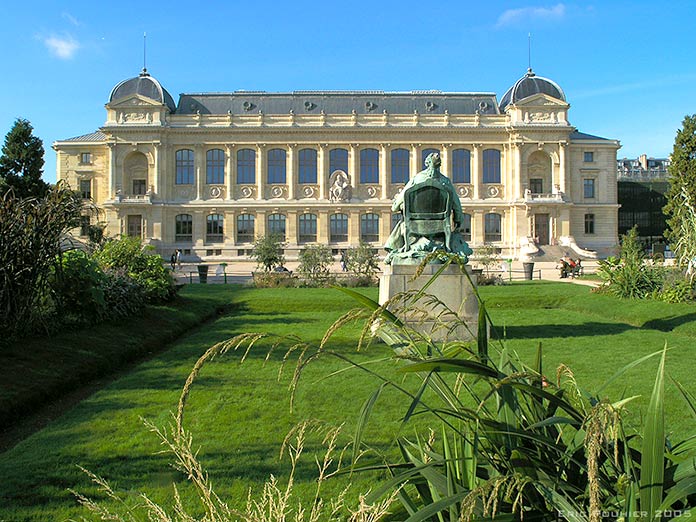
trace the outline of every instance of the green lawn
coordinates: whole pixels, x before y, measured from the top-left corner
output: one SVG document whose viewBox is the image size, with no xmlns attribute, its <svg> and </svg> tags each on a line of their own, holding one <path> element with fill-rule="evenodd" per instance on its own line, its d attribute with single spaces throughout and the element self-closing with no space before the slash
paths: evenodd
<svg viewBox="0 0 696 522">
<path fill-rule="evenodd" d="M 256 331 L 295 334 L 308 341 L 318 341 L 334 319 L 353 306 L 353 300 L 334 289 L 251 289 L 200 285 L 187 291 L 225 292 L 235 311 L 194 331 L 72 409 L 65 416 L 0 456 L 0 520 L 58 521 L 85 515 L 66 488 L 94 494 L 94 489 L 76 466 L 81 465 L 107 478 L 132 502 L 138 491 L 146 491 L 154 500 L 170 505 L 172 481 L 182 485 L 184 477 L 168 466 L 169 457 L 158 453 L 158 439 L 141 425 L 141 416 L 165 426 L 176 406 L 181 387 L 197 358 L 213 343 L 239 333 Z M 227 354 L 206 366 L 192 391 L 186 422 L 200 448 L 200 457 L 220 494 L 237 507 L 245 503 L 248 486 L 258 487 L 272 473 L 278 476 L 288 471 L 288 461 L 278 461 L 278 451 L 285 434 L 300 421 L 310 418 L 334 424 L 345 423 L 345 441 L 353 430 L 361 405 L 379 384 L 364 373 L 352 370 L 328 377 L 345 364 L 328 357 L 310 366 L 300 385 L 295 409 L 290 412 L 288 386 L 293 367 L 289 363 L 279 380 L 283 351 L 277 351 L 265 362 L 267 344 L 255 347 L 247 361 L 239 365 L 239 354 Z M 695 391 L 690 361 L 696 332 L 696 306 L 645 302 L 623 302 L 589 293 L 589 288 L 569 284 L 536 282 L 481 288 L 493 320 L 509 345 L 531 361 L 539 340 L 545 349 L 545 373 L 553 379 L 558 363 L 571 365 L 581 386 L 592 390 L 622 365 L 669 344 L 667 372 Z M 400 428 L 399 418 L 409 405 L 393 393 L 385 393 L 378 402 L 365 441 L 381 451 L 394 452 L 390 442 Z M 631 371 L 608 390 L 613 396 L 649 394 L 658 362 L 654 359 Z M 384 345 L 373 345 L 366 353 L 354 353 L 357 326 L 338 334 L 331 348 L 363 363 L 390 356 Z M 693 432 L 693 422 L 686 416 L 673 388 L 668 385 L 667 398 L 669 425 L 678 436 Z M 299 468 L 297 479 L 301 492 L 311 487 L 315 467 L 310 458 Z M 375 476 L 352 476 L 355 495 L 375 485 Z M 372 369 L 391 372 L 399 364 L 389 360 L 373 363 Z M 347 478 L 330 482 L 324 498 L 341 490 Z M 633 404 L 631 414 L 638 418 L 647 400 Z M 309 441 L 308 452 L 316 451 L 317 442 Z M 364 291 L 376 299 L 376 288 Z M 410 435 L 414 428 L 407 426 L 402 431 Z M 192 492 L 183 486 L 184 498 Z"/>
</svg>

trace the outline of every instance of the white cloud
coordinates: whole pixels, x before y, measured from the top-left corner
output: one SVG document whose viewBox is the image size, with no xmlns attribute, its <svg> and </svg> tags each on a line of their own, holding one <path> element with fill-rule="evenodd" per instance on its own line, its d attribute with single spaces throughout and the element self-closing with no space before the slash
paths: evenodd
<svg viewBox="0 0 696 522">
<path fill-rule="evenodd" d="M 81 25 L 78 19 L 74 17 L 74 16 L 67 12 L 63 12 L 61 16 L 66 20 L 73 25 L 77 27 Z"/>
<path fill-rule="evenodd" d="M 68 35 L 61 37 L 52 35 L 43 40 L 46 46 L 52 54 L 61 59 L 69 59 L 73 58 L 75 54 L 80 47 L 80 44 L 73 37 Z"/>
<path fill-rule="evenodd" d="M 515 9 L 510 9 L 505 11 L 499 16 L 496 27 L 501 27 L 515 25 L 526 24 L 535 21 L 547 21 L 560 20 L 565 16 L 566 8 L 564 4 L 560 3 L 552 7 L 547 8 L 543 7 L 527 7 Z"/>
</svg>

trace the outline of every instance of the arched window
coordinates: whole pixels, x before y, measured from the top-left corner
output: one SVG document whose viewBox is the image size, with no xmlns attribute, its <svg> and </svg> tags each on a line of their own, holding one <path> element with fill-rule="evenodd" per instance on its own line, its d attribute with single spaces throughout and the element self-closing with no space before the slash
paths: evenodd
<svg viewBox="0 0 696 522">
<path fill-rule="evenodd" d="M 362 241 L 369 242 L 375 242 L 379 241 L 379 218 L 378 214 L 369 213 L 361 215 L 360 237 Z"/>
<path fill-rule="evenodd" d="M 337 170 L 341 170 L 348 173 L 348 150 L 341 148 L 336 148 L 329 151 L 329 174 L 331 174 Z"/>
<path fill-rule="evenodd" d="M 194 184 L 194 154 L 193 150 L 186 149 L 176 150 L 175 158 L 176 164 L 176 175 L 175 184 Z"/>
<path fill-rule="evenodd" d="M 425 167 L 425 161 L 428 156 L 432 153 L 439 153 L 441 152 L 437 149 L 431 148 L 427 148 L 422 150 L 421 155 L 421 164 L 424 169 Z"/>
<path fill-rule="evenodd" d="M 298 239 L 299 243 L 312 242 L 316 242 L 317 238 L 317 215 L 309 213 L 307 214 L 303 214 L 299 216 Z"/>
<path fill-rule="evenodd" d="M 501 241 L 502 237 L 501 224 L 502 219 L 500 214 L 494 213 L 489 213 L 484 216 L 484 242 L 496 242 Z"/>
<path fill-rule="evenodd" d="M 454 149 L 451 154 L 452 162 L 452 183 L 471 183 L 470 167 L 471 163 L 471 155 L 469 150 L 465 149 Z"/>
<path fill-rule="evenodd" d="M 206 235 L 206 242 L 223 242 L 223 216 L 219 214 L 212 214 L 207 216 Z"/>
<path fill-rule="evenodd" d="M 501 183 L 501 155 L 499 150 L 495 149 L 487 149 L 483 151 L 483 183 Z"/>
<path fill-rule="evenodd" d="M 393 149 L 391 152 L 391 183 L 395 184 L 408 182 L 410 174 L 410 169 L 409 165 L 410 161 L 410 155 L 408 149 Z"/>
<path fill-rule="evenodd" d="M 340 214 L 332 214 L 330 217 L 330 242 L 348 242 L 348 216 L 345 214 L 338 213 Z"/>
<path fill-rule="evenodd" d="M 269 184 L 286 184 L 286 150 L 276 148 L 268 151 L 267 158 L 267 179 Z"/>
<path fill-rule="evenodd" d="M 219 149 L 212 149 L 207 151 L 206 156 L 206 178 L 207 184 L 225 184 L 225 154 L 223 150 Z"/>
<path fill-rule="evenodd" d="M 463 217 L 463 221 L 460 226 L 460 231 L 465 241 L 471 241 L 472 236 L 471 231 L 471 215 L 464 212 Z"/>
<path fill-rule="evenodd" d="M 256 159 L 256 152 L 252 149 L 240 149 L 237 153 L 237 184 L 251 184 L 255 183 Z"/>
<path fill-rule="evenodd" d="M 281 237 L 284 242 L 286 235 L 286 216 L 283 214 L 270 214 L 268 217 L 268 231 L 269 235 L 276 235 Z"/>
<path fill-rule="evenodd" d="M 192 216 L 188 214 L 180 214 L 175 217 L 175 242 L 192 242 Z"/>
<path fill-rule="evenodd" d="M 368 184 L 369 183 L 379 183 L 379 150 L 368 148 L 360 151 L 360 183 Z"/>
<path fill-rule="evenodd" d="M 250 214 L 241 214 L 237 216 L 237 228 L 236 241 L 239 243 L 250 243 L 254 241 L 255 227 L 255 217 Z"/>
<path fill-rule="evenodd" d="M 299 163 L 298 181 L 300 184 L 309 183 L 317 183 L 317 150 L 307 148 L 299 151 L 298 157 Z"/>
</svg>

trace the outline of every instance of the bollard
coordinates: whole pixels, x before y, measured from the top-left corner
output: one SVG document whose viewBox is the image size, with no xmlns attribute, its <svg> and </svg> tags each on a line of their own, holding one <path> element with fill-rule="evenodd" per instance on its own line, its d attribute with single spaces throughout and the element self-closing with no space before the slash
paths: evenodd
<svg viewBox="0 0 696 522">
<path fill-rule="evenodd" d="M 523 262 L 522 265 L 523 263 L 524 276 L 525 280 L 531 280 L 533 279 L 533 275 L 534 263 L 532 262 Z"/>
<path fill-rule="evenodd" d="M 202 285 L 203 284 L 207 283 L 208 265 L 197 265 L 198 272 L 199 276 L 199 281 Z"/>
</svg>

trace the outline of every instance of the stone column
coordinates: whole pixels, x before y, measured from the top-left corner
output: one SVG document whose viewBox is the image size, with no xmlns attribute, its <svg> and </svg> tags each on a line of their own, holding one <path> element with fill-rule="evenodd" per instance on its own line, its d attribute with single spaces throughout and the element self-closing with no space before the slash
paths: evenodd
<svg viewBox="0 0 696 522">
<path fill-rule="evenodd" d="M 109 151 L 109 169 L 108 173 L 109 179 L 109 189 L 110 193 L 108 199 L 115 199 L 116 195 L 116 188 L 117 184 L 116 179 L 116 162 L 115 143 L 108 143 Z"/>
<path fill-rule="evenodd" d="M 266 170 L 265 166 L 266 162 L 265 149 L 265 144 L 258 144 L 256 150 L 257 157 L 256 164 L 256 172 L 257 200 L 265 200 L 265 178 L 264 178 Z"/>
<path fill-rule="evenodd" d="M 196 200 L 202 200 L 205 169 L 203 147 L 200 145 L 194 146 L 194 168 L 196 184 Z"/>
<path fill-rule="evenodd" d="M 225 243 L 231 245 L 236 245 L 236 211 L 225 211 L 224 214 L 224 231 Z"/>
<path fill-rule="evenodd" d="M 202 247 L 204 244 L 206 231 L 207 221 L 207 213 L 203 210 L 195 210 L 192 217 L 193 219 L 193 232 L 192 236 L 194 247 Z"/>
<path fill-rule="evenodd" d="M 348 241 L 349 245 L 358 245 L 360 240 L 360 212 L 358 209 L 354 209 L 349 212 L 348 235 Z"/>
<path fill-rule="evenodd" d="M 226 169 L 225 167 L 226 177 L 225 181 L 226 187 L 226 200 L 230 200 L 234 199 L 233 195 L 234 179 L 235 170 L 233 166 L 236 166 L 234 155 L 235 151 L 234 144 L 228 144 L 226 147 Z"/>
<path fill-rule="evenodd" d="M 317 242 L 321 244 L 329 244 L 329 214 L 328 210 L 322 210 L 318 212 L 317 219 L 318 219 L 317 228 Z"/>
<path fill-rule="evenodd" d="M 286 242 L 290 245 L 298 245 L 298 230 L 297 226 L 298 214 L 296 210 L 287 210 L 286 227 Z"/>
<path fill-rule="evenodd" d="M 389 207 L 388 208 L 380 211 L 380 245 L 384 245 L 386 242 L 391 232 L 391 219 L 392 213 Z"/>
<path fill-rule="evenodd" d="M 381 199 L 389 199 L 389 181 L 387 173 L 388 171 L 387 167 L 388 163 L 387 161 L 387 157 L 389 149 L 386 145 L 382 144 L 380 147 L 379 168 L 379 176 L 381 187 Z"/>
<path fill-rule="evenodd" d="M 480 200 L 482 193 L 482 144 L 473 144 L 473 171 L 471 174 L 471 179 L 473 186 L 473 200 Z"/>
<path fill-rule="evenodd" d="M 567 146 L 567 142 L 559 142 L 559 158 L 560 164 L 558 185 L 559 183 L 559 190 L 565 194 L 567 193 L 569 187 L 567 184 L 568 175 Z M 566 195 L 569 197 L 569 194 Z"/>
<path fill-rule="evenodd" d="M 255 236 L 260 237 L 264 237 L 266 234 L 266 210 L 260 210 L 256 212 L 255 221 Z"/>
<path fill-rule="evenodd" d="M 162 191 L 160 185 L 161 176 L 160 175 L 160 144 L 156 142 L 153 146 L 154 150 L 154 157 L 153 174 L 151 182 L 153 189 L 154 193 L 161 198 Z"/>
<path fill-rule="evenodd" d="M 357 148 L 358 146 L 354 144 L 349 144 L 348 167 L 351 186 L 353 190 L 353 196 L 357 195 L 357 188 L 359 180 L 358 164 L 357 157 Z"/>
<path fill-rule="evenodd" d="M 287 180 L 288 192 L 288 200 L 292 200 L 296 199 L 295 191 L 296 179 L 296 168 L 295 153 L 296 145 L 288 145 L 287 156 Z M 295 237 L 295 243 L 297 242 Z"/>
<path fill-rule="evenodd" d="M 452 178 L 452 174 L 451 170 L 450 159 L 449 146 L 446 144 L 441 144 L 441 172 L 447 177 L 451 180 Z"/>
<path fill-rule="evenodd" d="M 514 186 L 515 194 L 513 198 L 517 200 L 523 197 L 522 182 L 523 175 L 522 174 L 521 149 L 521 145 L 519 143 L 515 143 L 513 145 L 514 168 L 513 177 L 515 181 Z"/>
<path fill-rule="evenodd" d="M 328 154 L 326 154 L 326 146 L 323 144 L 319 144 L 317 152 L 318 181 L 319 195 L 319 200 L 326 200 L 328 196 L 327 194 L 328 178 L 328 167 L 327 163 L 328 159 Z"/>
<path fill-rule="evenodd" d="M 484 224 L 484 210 L 475 210 L 472 217 L 472 241 L 474 244 L 479 246 L 484 244 L 485 233 Z"/>
<path fill-rule="evenodd" d="M 419 157 L 419 145 L 413 144 L 411 145 L 410 160 L 410 177 L 413 178 L 417 173 L 421 171 Z"/>
</svg>

